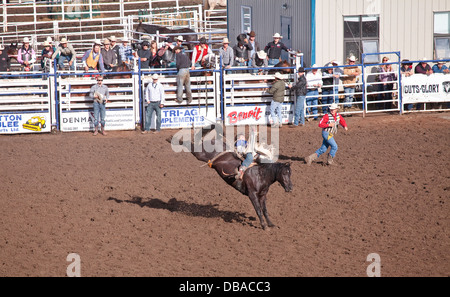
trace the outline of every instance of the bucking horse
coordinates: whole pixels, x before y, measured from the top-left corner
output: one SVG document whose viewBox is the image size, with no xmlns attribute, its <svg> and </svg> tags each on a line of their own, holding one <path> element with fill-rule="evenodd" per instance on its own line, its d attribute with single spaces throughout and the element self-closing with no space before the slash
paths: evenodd
<svg viewBox="0 0 450 297">
<path fill-rule="evenodd" d="M 281 163 L 277 162 L 271 163 L 260 163 L 247 169 L 244 173 L 242 180 L 236 179 L 236 173 L 242 161 L 234 151 L 228 149 L 224 141 L 222 151 L 214 151 L 210 152 L 206 151 L 203 144 L 193 142 L 188 148 L 197 159 L 206 163 L 217 172 L 222 179 L 228 184 L 232 186 L 243 194 L 249 197 L 259 219 L 262 228 L 275 227 L 275 225 L 270 219 L 266 204 L 267 200 L 267 194 L 271 185 L 278 181 L 287 193 L 293 191 L 293 185 L 291 181 L 291 163 Z M 213 128 L 203 129 L 201 140 L 210 132 Z M 172 145 L 180 145 L 179 139 L 171 139 Z M 211 145 L 215 146 L 215 139 L 211 139 Z"/>
</svg>

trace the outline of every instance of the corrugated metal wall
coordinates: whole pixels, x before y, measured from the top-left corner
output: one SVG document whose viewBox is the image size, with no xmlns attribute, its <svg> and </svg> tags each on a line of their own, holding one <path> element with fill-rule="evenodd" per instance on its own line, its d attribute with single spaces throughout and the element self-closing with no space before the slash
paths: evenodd
<svg viewBox="0 0 450 297">
<path fill-rule="evenodd" d="M 257 33 L 257 40 L 263 48 L 268 43 L 274 39 L 272 37 L 275 32 L 281 33 L 281 16 L 292 17 L 292 48 L 295 50 L 301 50 L 305 56 L 305 64 L 309 66 L 311 54 L 311 27 L 310 0 L 228 0 L 228 36 L 233 47 L 236 42 L 236 37 L 241 33 L 241 6 L 248 6 L 252 7 L 252 12 L 253 16 L 252 23 L 252 29 Z M 287 4 L 287 9 L 282 8 L 282 4 Z"/>
<path fill-rule="evenodd" d="M 316 63 L 322 65 L 333 59 L 344 61 L 344 31 L 343 16 L 349 16 L 378 14 L 380 18 L 380 52 L 400 51 L 404 59 L 419 60 L 424 57 L 433 58 L 433 48 L 434 12 L 445 11 L 450 11 L 450 0 L 331 0 L 316 0 Z"/>
</svg>

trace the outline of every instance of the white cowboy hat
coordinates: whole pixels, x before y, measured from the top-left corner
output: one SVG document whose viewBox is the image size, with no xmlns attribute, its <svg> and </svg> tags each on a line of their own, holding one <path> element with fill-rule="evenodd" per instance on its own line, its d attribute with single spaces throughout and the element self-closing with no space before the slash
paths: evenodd
<svg viewBox="0 0 450 297">
<path fill-rule="evenodd" d="M 108 45 L 110 44 L 110 40 L 107 38 L 105 38 L 103 42 L 104 46 L 105 45 L 109 44 Z"/>
<path fill-rule="evenodd" d="M 24 37 L 23 39 L 23 43 L 30 43 L 30 41 L 28 37 Z"/>
<path fill-rule="evenodd" d="M 159 79 L 159 75 L 155 73 L 156 74 L 154 74 L 150 77 L 154 80 L 155 80 Z"/>
<path fill-rule="evenodd" d="M 349 57 L 348 60 L 351 61 L 355 62 L 356 61 L 356 57 L 352 55 L 352 56 Z"/>
<path fill-rule="evenodd" d="M 263 50 L 261 50 L 257 52 L 257 57 L 258 55 L 259 59 L 263 60 L 266 59 L 267 55 L 267 53 Z"/>
<path fill-rule="evenodd" d="M 46 39 L 46 41 L 48 41 L 51 45 L 52 41 L 52 37 L 48 36 Z"/>
<path fill-rule="evenodd" d="M 339 109 L 339 105 L 336 103 L 332 103 L 334 104 L 331 104 L 329 108 L 331 109 L 329 110 L 334 110 Z"/>
<path fill-rule="evenodd" d="M 283 77 L 280 72 L 276 72 L 278 73 L 275 73 L 275 78 L 277 79 L 281 79 L 279 80 L 283 79 Z"/>
<path fill-rule="evenodd" d="M 226 38 L 223 38 L 223 42 L 221 43 L 226 44 L 224 43 L 229 44 L 230 43 L 228 38 L 224 37 Z"/>
<path fill-rule="evenodd" d="M 44 47 L 51 46 L 51 44 L 47 41 L 45 41 L 43 45 Z"/>
<path fill-rule="evenodd" d="M 177 36 L 179 37 L 175 38 L 175 40 L 184 41 L 182 36 Z"/>
<path fill-rule="evenodd" d="M 340 64 L 340 62 L 336 60 L 333 60 L 329 63 L 334 64 L 335 64 L 339 66 Z"/>
<path fill-rule="evenodd" d="M 117 38 L 114 36 L 110 36 L 109 40 L 112 41 L 117 41 Z"/>
<path fill-rule="evenodd" d="M 102 43 L 100 39 L 95 39 L 94 41 L 94 45 L 101 45 Z"/>
<path fill-rule="evenodd" d="M 273 38 L 278 38 L 282 39 L 283 38 L 279 33 L 275 33 L 273 36 Z"/>
<path fill-rule="evenodd" d="M 61 44 L 67 43 L 67 41 L 68 43 L 67 38 L 62 38 L 60 41 Z"/>
<path fill-rule="evenodd" d="M 122 42 L 129 42 L 129 41 L 128 37 L 123 37 L 122 40 Z"/>
</svg>

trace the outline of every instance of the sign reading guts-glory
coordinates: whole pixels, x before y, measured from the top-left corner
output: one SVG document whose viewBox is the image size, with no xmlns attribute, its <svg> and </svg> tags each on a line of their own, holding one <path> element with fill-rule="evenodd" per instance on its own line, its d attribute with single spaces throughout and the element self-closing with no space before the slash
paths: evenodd
<svg viewBox="0 0 450 297">
<path fill-rule="evenodd" d="M 428 76 L 420 74 L 416 74 L 409 77 L 402 77 L 402 83 L 403 87 L 402 89 L 403 103 L 435 102 L 450 102 L 450 75 L 440 74 L 433 74 Z"/>
</svg>

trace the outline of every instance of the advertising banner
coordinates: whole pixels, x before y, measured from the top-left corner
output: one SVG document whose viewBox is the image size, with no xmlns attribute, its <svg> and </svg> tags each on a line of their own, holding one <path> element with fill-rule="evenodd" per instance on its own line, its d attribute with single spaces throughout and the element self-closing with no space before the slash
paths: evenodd
<svg viewBox="0 0 450 297">
<path fill-rule="evenodd" d="M 71 111 L 69 112 L 65 111 L 61 113 L 60 123 L 60 127 L 61 131 L 65 132 L 82 131 L 94 131 L 94 115 L 93 111 Z M 128 110 L 106 110 L 105 126 L 105 130 L 135 130 L 135 118 L 133 108 Z"/>
<path fill-rule="evenodd" d="M 270 110 L 270 105 L 264 104 L 257 104 L 253 105 L 241 105 L 227 106 L 225 114 L 225 121 L 226 125 L 265 125 L 269 124 L 271 119 Z M 282 108 L 282 124 L 287 124 L 293 122 L 294 114 L 294 103 L 283 103 Z"/>
<path fill-rule="evenodd" d="M 420 74 L 416 74 L 409 77 L 402 77 L 402 87 L 403 103 L 415 103 L 438 102 L 450 102 L 450 75 L 440 74 L 424 75 Z"/>
<path fill-rule="evenodd" d="M 47 111 L 46 113 L 22 113 L 0 114 L 0 134 L 7 134 L 30 133 L 40 133 L 51 132 L 51 126 L 50 115 Z"/>
<path fill-rule="evenodd" d="M 207 107 L 206 106 L 196 107 L 164 107 L 161 111 L 161 128 L 164 129 L 189 128 L 193 126 L 198 127 L 206 126 L 216 121 L 215 110 L 214 104 Z M 153 116 L 153 122 L 151 128 L 155 127 L 155 116 Z"/>
</svg>

